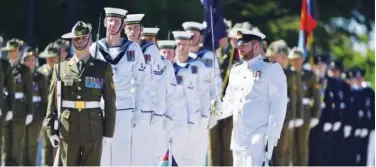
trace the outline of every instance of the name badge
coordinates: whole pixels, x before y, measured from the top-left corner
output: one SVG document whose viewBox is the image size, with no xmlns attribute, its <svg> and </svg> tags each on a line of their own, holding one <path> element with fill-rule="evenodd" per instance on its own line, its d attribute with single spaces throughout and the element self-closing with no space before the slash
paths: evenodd
<svg viewBox="0 0 376 167">
<path fill-rule="evenodd" d="M 128 51 L 127 52 L 127 61 L 135 61 L 135 52 L 132 50 Z"/>
<path fill-rule="evenodd" d="M 94 88 L 98 89 L 102 88 L 104 81 L 102 78 L 86 77 L 85 78 L 85 87 L 90 88 Z"/>
</svg>

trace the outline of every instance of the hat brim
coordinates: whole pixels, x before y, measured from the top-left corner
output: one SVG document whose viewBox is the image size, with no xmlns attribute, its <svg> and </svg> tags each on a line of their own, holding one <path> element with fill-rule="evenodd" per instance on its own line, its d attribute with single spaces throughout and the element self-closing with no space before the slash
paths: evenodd
<svg viewBox="0 0 376 167">
<path fill-rule="evenodd" d="M 243 44 L 248 43 L 250 41 L 242 40 L 238 40 L 237 42 L 237 46 L 239 46 Z"/>
<path fill-rule="evenodd" d="M 4 47 L 0 49 L 2 50 L 0 51 L 11 51 L 16 50 L 16 48 L 10 47 Z"/>
<path fill-rule="evenodd" d="M 61 36 L 61 38 L 65 39 L 69 39 L 81 37 L 86 36 L 90 34 L 90 31 L 89 34 L 77 35 L 74 34 L 70 32 L 71 33 L 67 33 Z"/>
<path fill-rule="evenodd" d="M 43 52 L 38 56 L 41 58 L 47 58 L 58 57 L 58 54 L 54 54 Z"/>
</svg>

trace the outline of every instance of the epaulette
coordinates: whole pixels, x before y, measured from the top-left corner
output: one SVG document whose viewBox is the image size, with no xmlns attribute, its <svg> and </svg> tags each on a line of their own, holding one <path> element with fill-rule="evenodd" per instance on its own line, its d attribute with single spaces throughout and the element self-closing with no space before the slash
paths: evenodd
<svg viewBox="0 0 376 167">
<path fill-rule="evenodd" d="M 272 63 L 272 64 L 276 62 L 277 61 L 273 61 L 268 58 L 264 58 L 263 61 L 268 63 Z"/>
</svg>

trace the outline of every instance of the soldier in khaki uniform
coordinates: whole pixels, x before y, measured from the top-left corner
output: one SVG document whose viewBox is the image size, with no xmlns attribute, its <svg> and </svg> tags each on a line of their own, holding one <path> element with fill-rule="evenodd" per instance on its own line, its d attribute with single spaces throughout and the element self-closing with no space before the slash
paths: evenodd
<svg viewBox="0 0 376 167">
<path fill-rule="evenodd" d="M 12 39 L 8 42 L 6 47 L 2 49 L 8 52 L 8 55 L 11 66 L 12 66 L 13 78 L 15 93 L 14 95 L 16 104 L 14 108 L 14 112 L 7 112 L 11 113 L 7 119 L 11 121 L 6 122 L 4 130 L 6 130 L 3 136 L 2 140 L 3 144 L 2 153 L 2 165 L 7 165 L 18 166 L 21 162 L 21 158 L 23 141 L 25 129 L 25 125 L 30 123 L 32 120 L 33 109 L 32 96 L 32 77 L 30 69 L 26 66 L 20 63 L 20 47 L 23 42 L 17 39 Z M 12 117 L 12 120 L 9 118 Z"/>
<path fill-rule="evenodd" d="M 45 49 L 38 57 L 46 59 L 46 64 L 43 65 L 36 70 L 41 73 L 45 76 L 45 78 L 47 83 L 46 87 L 49 88 L 52 77 L 53 68 L 55 64 L 57 64 L 59 56 L 59 45 L 58 45 L 54 43 L 50 43 Z M 53 166 L 53 159 L 54 149 L 51 144 L 51 143 L 47 134 L 46 126 L 47 124 L 46 120 L 44 120 L 41 132 L 43 146 L 42 147 L 42 166 Z"/>
<path fill-rule="evenodd" d="M 32 121 L 28 124 L 26 126 L 25 136 L 24 141 L 23 152 L 22 165 L 29 166 L 36 166 L 36 157 L 37 151 L 38 139 L 42 125 L 42 123 L 46 113 L 47 101 L 47 81 L 45 76 L 41 73 L 36 70 L 37 56 L 36 51 L 31 48 L 27 48 L 26 52 L 24 53 L 23 60 L 23 64 L 30 68 L 32 74 L 33 80 L 32 85 L 33 83 L 33 98 L 32 98 L 34 110 Z"/>
<path fill-rule="evenodd" d="M 69 60 L 60 63 L 60 74 L 58 74 L 58 65 L 54 66 L 48 99 L 47 118 L 47 131 L 52 145 L 59 148 L 60 157 L 64 166 L 99 166 L 102 152 L 102 139 L 104 136 L 108 143 L 113 136 L 115 121 L 115 94 L 111 68 L 109 64 L 91 57 L 89 50 L 91 43 L 91 26 L 79 20 L 72 29 L 72 32 L 63 35 L 62 38 L 71 39 L 75 50 L 75 55 Z M 56 105 L 58 82 L 58 75 L 61 76 L 62 83 L 61 88 L 61 113 L 55 113 L 59 106 Z M 104 116 L 100 107 L 100 101 L 102 97 L 104 101 Z M 57 130 L 56 124 L 60 125 Z"/>
<path fill-rule="evenodd" d="M 291 156 L 292 136 L 293 130 L 294 114 L 292 108 L 291 101 L 289 101 L 287 108 L 286 115 L 280 138 L 277 146 L 274 150 L 274 154 L 272 160 L 273 166 L 288 166 L 291 161 Z M 291 72 L 288 68 L 288 57 L 287 59 L 289 48 L 284 40 L 278 40 L 272 42 L 267 49 L 266 53 L 266 57 L 270 59 L 279 63 L 283 69 L 286 76 L 287 80 L 291 80 Z M 291 98 L 291 94 L 288 90 L 288 98 Z M 288 86 L 289 90 L 291 90 L 289 84 Z"/>
<path fill-rule="evenodd" d="M 290 53 L 288 57 L 291 65 L 291 70 L 300 73 L 302 86 L 297 89 L 303 89 L 303 95 L 301 99 L 301 103 L 303 104 L 303 117 L 304 121 L 303 125 L 294 129 L 293 142 L 293 149 L 292 160 L 294 166 L 308 166 L 308 142 L 310 129 L 318 124 L 320 116 L 321 105 L 320 96 L 320 85 L 318 84 L 316 75 L 311 71 L 306 70 L 302 69 L 303 59 L 303 52 L 297 49 L 298 48 L 293 48 Z M 296 111 L 299 112 L 299 110 Z"/>
</svg>

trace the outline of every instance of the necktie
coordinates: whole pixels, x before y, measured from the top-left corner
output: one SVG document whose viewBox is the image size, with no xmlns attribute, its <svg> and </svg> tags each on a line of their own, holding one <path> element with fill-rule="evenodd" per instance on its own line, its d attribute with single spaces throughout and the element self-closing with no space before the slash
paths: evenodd
<svg viewBox="0 0 376 167">
<path fill-rule="evenodd" d="M 81 72 L 83 68 L 84 64 L 84 63 L 81 59 L 78 63 L 78 68 L 80 73 Z"/>
</svg>

